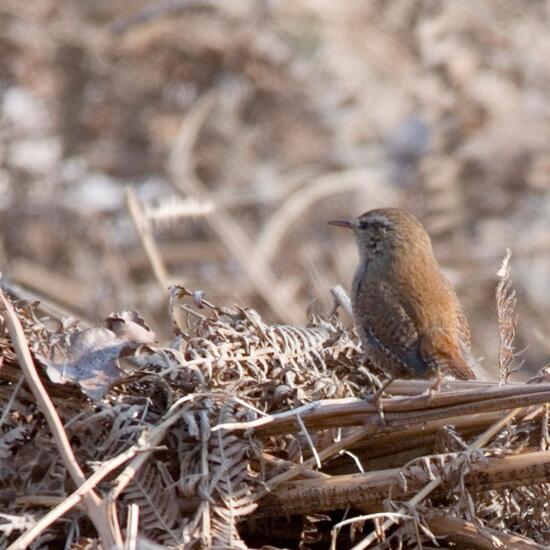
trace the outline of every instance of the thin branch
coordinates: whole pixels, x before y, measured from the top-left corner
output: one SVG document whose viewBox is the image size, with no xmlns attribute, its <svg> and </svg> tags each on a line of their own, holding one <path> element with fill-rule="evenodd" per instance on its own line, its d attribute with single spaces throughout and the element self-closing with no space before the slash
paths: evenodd
<svg viewBox="0 0 550 550">
<path fill-rule="evenodd" d="M 338 534 L 342 527 L 355 523 L 385 517 L 389 517 L 399 519 L 414 519 L 412 516 L 395 512 L 379 512 L 370 514 L 357 516 L 341 521 L 333 526 L 331 533 L 331 543 L 330 550 L 336 550 L 337 546 L 336 545 Z"/>
<path fill-rule="evenodd" d="M 474 382 L 470 391 L 440 392 L 427 401 L 426 396 L 404 397 L 396 397 L 382 400 L 385 413 L 385 422 L 384 431 L 431 421 L 498 410 L 505 410 L 550 402 L 550 384 L 500 386 L 494 383 L 481 391 Z M 213 427 L 213 431 L 221 430 L 232 431 L 254 431 L 256 436 L 263 437 L 298 431 L 295 419 L 295 414 L 300 414 L 301 419 L 308 429 L 322 429 L 357 425 L 361 424 L 376 433 L 381 430 L 378 411 L 374 403 L 354 398 L 344 398 L 318 401 L 287 411 L 266 416 L 247 422 L 224 423 Z"/>
<path fill-rule="evenodd" d="M 304 436 L 305 436 L 307 442 L 311 450 L 312 455 L 315 459 L 317 468 L 320 469 L 322 468 L 322 463 L 311 437 L 299 414 L 297 414 L 296 419 Z"/>
<path fill-rule="evenodd" d="M 344 438 L 332 444 L 318 452 L 318 457 L 312 457 L 304 461 L 302 467 L 311 467 L 315 465 L 318 460 L 322 462 L 339 453 L 339 451 L 356 442 L 363 438 L 370 431 L 363 427 L 358 427 L 353 430 Z M 273 489 L 282 483 L 297 477 L 300 473 L 300 469 L 290 469 L 270 479 L 266 483 L 266 490 L 258 492 L 258 498 L 260 498 Z"/>
<path fill-rule="evenodd" d="M 410 480 L 405 487 L 402 483 L 402 468 L 389 468 L 387 469 L 367 472 L 297 480 L 279 485 L 276 489 L 264 495 L 255 514 L 256 518 L 286 515 L 298 515 L 327 512 L 349 508 L 373 510 L 382 509 L 390 491 L 393 497 L 401 500 L 415 497 L 416 505 L 418 485 L 428 480 L 428 472 L 421 471 L 416 481 Z M 465 485 L 471 493 L 478 494 L 494 490 L 511 489 L 527 485 L 535 485 L 547 482 L 550 452 L 546 451 L 538 451 L 519 455 L 492 458 L 474 465 L 464 479 Z M 431 456 L 434 463 L 466 455 L 469 451 L 462 451 L 458 453 L 448 453 Z M 445 494 L 445 487 L 437 492 L 439 497 Z M 429 493 L 424 486 L 422 497 Z"/>
<path fill-rule="evenodd" d="M 167 271 L 152 233 L 150 223 L 132 187 L 128 186 L 125 190 L 126 203 L 131 220 L 140 238 L 144 250 L 151 266 L 156 279 L 163 292 L 167 294 L 169 285 L 169 279 Z"/>
<path fill-rule="evenodd" d="M 495 550 L 495 542 L 499 541 L 503 548 L 512 548 L 515 550 L 544 550 L 548 546 L 543 546 L 523 537 L 517 535 L 501 532 L 485 527 L 481 527 L 456 517 L 449 516 L 435 515 L 427 520 L 427 524 L 431 532 L 438 537 L 442 537 L 459 545 L 463 548 L 474 548 L 478 550 Z"/>
<path fill-rule="evenodd" d="M 19 380 L 15 386 L 9 400 L 4 409 L 0 418 L 0 429 L 8 417 L 8 416 L 12 406 L 14 402 L 18 392 L 24 380 L 24 376 L 21 376 Z"/>
<path fill-rule="evenodd" d="M 330 478 L 330 475 L 317 470 L 310 469 L 302 464 L 298 464 L 293 462 L 276 457 L 266 452 L 262 452 L 262 460 L 273 467 L 278 468 L 294 469 L 299 470 L 298 475 L 312 479 L 325 478 Z"/>
<path fill-rule="evenodd" d="M 128 507 L 127 530 L 127 538 L 126 538 L 124 550 L 136 550 L 137 546 L 138 535 L 139 515 L 139 505 L 132 503 Z"/>
</svg>

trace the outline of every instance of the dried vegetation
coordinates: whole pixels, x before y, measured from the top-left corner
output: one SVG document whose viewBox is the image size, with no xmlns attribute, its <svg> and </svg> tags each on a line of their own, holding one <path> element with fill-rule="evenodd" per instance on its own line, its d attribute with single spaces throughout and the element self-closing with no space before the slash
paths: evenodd
<svg viewBox="0 0 550 550">
<path fill-rule="evenodd" d="M 0 6 L 0 191 L 2 283 L 0 327 L 0 547 L 18 548 L 124 546 L 128 548 L 431 548 L 545 548 L 550 544 L 549 488 L 548 369 L 543 369 L 525 385 L 509 381 L 520 364 L 533 375 L 548 358 L 550 156 L 548 151 L 550 75 L 547 64 L 549 12 L 543 3 L 507 1 L 420 2 L 190 1 L 62 3 L 58 0 L 4 0 Z M 357 338 L 345 313 L 331 311 L 330 287 L 349 282 L 355 261 L 352 243 L 343 242 L 323 224 L 327 219 L 359 213 L 356 207 L 405 206 L 421 217 L 472 321 L 474 344 L 490 377 L 500 382 L 447 383 L 431 400 L 422 394 L 429 383 L 396 380 L 384 402 L 384 417 L 360 395 L 380 385 L 384 374 L 363 363 Z M 497 277 L 494 269 L 509 245 L 516 251 L 513 291 L 508 254 Z M 123 303 L 140 310 L 112 314 Z"/>
<path fill-rule="evenodd" d="M 383 418 L 373 403 L 355 397 L 380 385 L 380 373 L 363 363 L 356 335 L 342 325 L 336 312 L 328 320 L 312 313 L 306 327 L 266 324 L 257 312 L 247 308 L 214 306 L 201 293 L 171 286 L 169 311 L 175 338 L 162 347 L 141 317 L 133 311 L 110 315 L 102 326 L 82 328 L 74 320 L 57 330 L 48 329 L 31 304 L 2 295 L 0 394 L 2 409 L 0 446 L 3 512 L 0 527 L 2 545 L 13 550 L 54 544 L 77 548 L 93 548 L 99 538 L 103 544 L 134 547 L 235 548 L 399 547 L 410 548 L 439 543 L 444 546 L 542 548 L 548 544 L 548 409 L 550 385 L 447 381 L 436 396 L 425 395 L 430 382 L 396 381 L 390 386 L 391 398 L 383 399 Z M 497 293 L 503 353 L 514 355 L 509 319 L 514 319 L 507 255 Z M 507 374 L 512 364 L 504 359 L 501 368 Z"/>
</svg>

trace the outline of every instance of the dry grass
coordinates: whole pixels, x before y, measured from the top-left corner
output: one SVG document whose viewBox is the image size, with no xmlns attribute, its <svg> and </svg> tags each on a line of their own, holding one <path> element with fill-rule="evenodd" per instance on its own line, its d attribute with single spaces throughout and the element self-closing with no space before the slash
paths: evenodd
<svg viewBox="0 0 550 550">
<path fill-rule="evenodd" d="M 79 328 L 73 322 L 58 330 L 48 330 L 27 303 L 2 295 L 0 395 L 3 404 L 1 449 L 5 507 L 2 526 L 2 544 L 12 550 L 50 543 L 81 546 L 97 537 L 104 544 L 198 548 L 252 548 L 270 542 L 271 547 L 393 547 L 398 543 L 409 548 L 438 543 L 479 548 L 497 547 L 544 548 L 549 521 L 547 510 L 549 455 L 547 450 L 549 385 L 445 381 L 439 394 L 430 398 L 424 393 L 431 382 L 396 381 L 388 388 L 392 396 L 383 400 L 384 420 L 374 405 L 354 396 L 377 386 L 380 374 L 363 364 L 356 336 L 341 325 L 337 316 L 327 319 L 314 315 L 306 328 L 267 324 L 251 309 L 217 307 L 205 299 L 203 293 L 172 286 L 170 315 L 176 338 L 166 347 L 154 343 L 149 329 L 137 314 L 111 314 L 104 327 Z M 500 325 L 506 348 L 513 356 L 513 343 L 505 324 Z M 123 369 L 112 375 L 110 363 L 114 349 Z M 503 300 L 499 315 L 515 316 L 509 302 Z M 62 377 L 51 370 L 64 357 Z M 504 272 L 502 285 L 510 292 L 509 273 Z"/>
</svg>

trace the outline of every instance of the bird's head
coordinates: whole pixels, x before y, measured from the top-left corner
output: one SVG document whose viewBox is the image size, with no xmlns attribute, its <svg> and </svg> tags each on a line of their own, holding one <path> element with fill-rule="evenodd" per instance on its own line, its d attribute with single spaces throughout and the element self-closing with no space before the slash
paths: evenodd
<svg viewBox="0 0 550 550">
<path fill-rule="evenodd" d="M 374 209 L 350 220 L 335 220 L 327 222 L 331 225 L 342 227 L 352 231 L 356 239 L 360 257 L 369 261 L 389 259 L 406 254 L 432 254 L 431 242 L 428 235 L 418 220 L 411 214 L 404 210 L 396 208 Z"/>
</svg>

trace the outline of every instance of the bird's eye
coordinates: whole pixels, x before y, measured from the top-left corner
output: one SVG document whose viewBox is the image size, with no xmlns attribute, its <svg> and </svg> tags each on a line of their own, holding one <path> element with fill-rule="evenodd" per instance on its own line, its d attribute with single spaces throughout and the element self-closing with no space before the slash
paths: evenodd
<svg viewBox="0 0 550 550">
<path fill-rule="evenodd" d="M 366 220 L 359 222 L 359 228 L 362 230 L 368 229 L 379 232 L 381 231 L 385 231 L 386 227 L 386 225 L 378 222 L 377 221 L 367 220 L 369 221 Z"/>
</svg>

